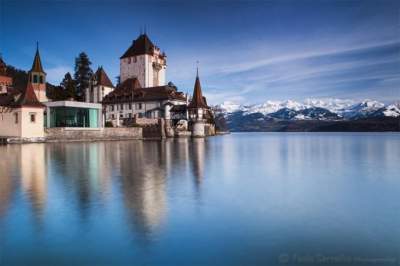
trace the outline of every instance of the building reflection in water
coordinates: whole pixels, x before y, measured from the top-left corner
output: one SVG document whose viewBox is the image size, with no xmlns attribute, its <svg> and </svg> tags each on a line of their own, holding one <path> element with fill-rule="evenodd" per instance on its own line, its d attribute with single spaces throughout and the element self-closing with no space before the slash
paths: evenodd
<svg viewBox="0 0 400 266">
<path fill-rule="evenodd" d="M 62 199 L 68 206 L 74 208 L 84 222 L 92 214 L 96 215 L 99 208 L 113 206 L 123 206 L 128 222 L 136 234 L 146 239 L 152 234 L 159 232 L 166 221 L 168 209 L 168 197 L 167 193 L 169 177 L 173 176 L 178 182 L 187 178 L 192 179 L 196 189 L 195 198 L 204 177 L 205 158 L 207 147 L 207 141 L 203 139 L 173 139 L 162 141 L 135 141 L 80 143 L 66 143 L 13 145 L 0 147 L 4 154 L 0 164 L 0 217 L 5 214 L 13 196 L 18 189 L 24 192 L 25 198 L 29 203 L 38 222 L 44 214 L 46 206 L 52 204 L 52 195 L 48 191 L 57 191 L 57 197 Z M 48 188 L 50 178 L 52 189 Z"/>
<path fill-rule="evenodd" d="M 36 222 L 40 224 L 42 220 L 43 213 L 45 209 L 47 198 L 47 170 L 45 156 L 45 144 L 30 144 L 28 145 L 11 145 L 1 147 L 2 155 L 2 160 L 0 160 L 0 217 L 5 214 L 7 207 L 10 203 L 18 186 L 23 193 L 25 199 L 29 201 L 31 208 L 33 214 Z"/>
<path fill-rule="evenodd" d="M 16 151 L 17 146 L 12 145 L 10 146 L 6 146 L 2 147 L 1 151 L 0 170 L 0 219 L 5 215 L 10 205 L 10 202 L 14 193 L 16 189 L 16 183 L 13 177 L 18 170 L 16 163 L 19 159 L 18 153 L 20 152 Z"/>
<path fill-rule="evenodd" d="M 192 154 L 191 152 L 192 167 L 193 175 L 195 179 L 195 184 L 198 189 L 204 177 L 205 152 L 206 150 L 206 140 L 203 138 L 192 139 Z"/>
<path fill-rule="evenodd" d="M 145 236 L 155 231 L 159 230 L 165 220 L 167 207 L 166 200 L 166 187 L 165 148 L 163 142 L 139 142 L 119 143 L 116 150 L 123 156 L 119 156 L 120 160 L 120 175 L 121 191 L 129 220 L 135 230 Z"/>
<path fill-rule="evenodd" d="M 45 156 L 45 144 L 30 144 L 28 145 L 20 145 L 20 165 L 21 187 L 24 192 L 27 196 L 32 206 L 32 209 L 37 221 L 42 222 L 43 214 L 47 200 L 47 170 Z"/>
<path fill-rule="evenodd" d="M 91 206 L 93 202 L 106 204 L 106 200 L 110 193 L 111 187 L 112 166 L 115 162 L 114 158 L 107 155 L 115 148 L 109 146 L 106 141 L 96 143 L 71 143 L 51 144 L 47 145 L 48 152 L 51 156 L 51 168 L 53 173 L 53 178 L 57 178 L 56 182 L 61 183 L 65 196 L 75 202 L 82 219 L 86 220 L 90 214 Z"/>
</svg>

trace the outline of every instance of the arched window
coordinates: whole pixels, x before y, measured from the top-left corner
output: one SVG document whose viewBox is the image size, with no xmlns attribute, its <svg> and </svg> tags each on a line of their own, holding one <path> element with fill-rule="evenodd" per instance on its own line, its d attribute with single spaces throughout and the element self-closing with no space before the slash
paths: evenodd
<svg viewBox="0 0 400 266">
<path fill-rule="evenodd" d="M 33 75 L 33 83 L 38 83 L 38 76 L 37 75 Z"/>
<path fill-rule="evenodd" d="M 42 85 L 43 83 L 43 76 L 39 76 L 39 80 Z"/>
</svg>

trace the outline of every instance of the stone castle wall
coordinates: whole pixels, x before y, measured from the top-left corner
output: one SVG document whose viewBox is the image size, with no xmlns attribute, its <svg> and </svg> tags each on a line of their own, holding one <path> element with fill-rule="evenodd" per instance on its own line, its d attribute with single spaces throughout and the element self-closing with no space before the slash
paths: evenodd
<svg viewBox="0 0 400 266">
<path fill-rule="evenodd" d="M 132 127 L 128 128 L 108 128 L 92 129 L 84 128 L 86 129 L 72 128 L 49 128 L 45 129 L 45 135 L 46 141 L 86 141 L 109 140 L 113 140 L 136 139 L 142 139 L 143 135 L 142 128 L 138 127 Z"/>
</svg>

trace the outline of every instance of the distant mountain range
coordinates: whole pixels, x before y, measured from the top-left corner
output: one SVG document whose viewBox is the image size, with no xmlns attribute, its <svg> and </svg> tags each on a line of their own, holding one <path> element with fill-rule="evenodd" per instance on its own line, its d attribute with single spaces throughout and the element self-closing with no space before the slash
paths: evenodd
<svg viewBox="0 0 400 266">
<path fill-rule="evenodd" d="M 352 100 L 332 99 L 308 99 L 303 102 L 299 102 L 290 100 L 284 101 L 268 101 L 262 104 L 246 105 L 241 105 L 230 102 L 226 102 L 215 107 L 216 112 L 225 119 L 227 127 L 232 131 L 399 131 L 400 123 L 400 102 L 396 102 L 386 105 L 380 102 L 371 100 L 356 101 Z"/>
</svg>

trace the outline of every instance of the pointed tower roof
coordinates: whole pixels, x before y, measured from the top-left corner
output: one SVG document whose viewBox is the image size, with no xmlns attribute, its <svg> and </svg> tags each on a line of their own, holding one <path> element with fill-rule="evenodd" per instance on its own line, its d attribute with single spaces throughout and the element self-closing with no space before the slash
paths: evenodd
<svg viewBox="0 0 400 266">
<path fill-rule="evenodd" d="M 34 89 L 31 82 L 28 82 L 27 86 L 24 92 L 12 103 L 11 104 L 12 107 L 33 107 L 44 108 L 45 106 L 38 100 L 34 91 Z"/>
<path fill-rule="evenodd" d="M 153 54 L 153 53 L 155 46 L 149 38 L 146 33 L 139 35 L 139 37 L 135 40 L 134 40 L 132 44 L 128 49 L 120 58 L 121 59 L 128 57 L 139 55 L 148 54 Z"/>
<path fill-rule="evenodd" d="M 97 80 L 97 84 L 100 85 L 108 87 L 114 87 L 114 86 L 110 80 L 108 76 L 104 70 L 103 67 L 99 67 L 96 72 L 95 75 L 95 79 Z"/>
<path fill-rule="evenodd" d="M 197 71 L 196 80 L 195 82 L 192 100 L 191 101 L 188 106 L 188 108 L 209 108 L 205 100 L 205 97 L 203 97 L 201 87 L 200 81 L 198 73 L 198 69 Z"/>
<path fill-rule="evenodd" d="M 43 69 L 40 56 L 39 51 L 38 44 L 37 46 L 36 53 L 34 59 L 32 67 L 30 71 L 33 72 L 40 72 L 45 73 Z"/>
</svg>

